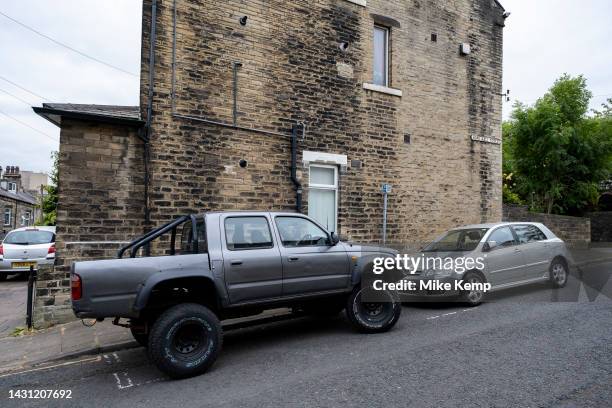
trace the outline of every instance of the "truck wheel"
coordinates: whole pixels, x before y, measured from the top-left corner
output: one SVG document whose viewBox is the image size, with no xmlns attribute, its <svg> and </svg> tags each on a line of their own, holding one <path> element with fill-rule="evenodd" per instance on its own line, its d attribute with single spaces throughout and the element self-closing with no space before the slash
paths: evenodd
<svg viewBox="0 0 612 408">
<path fill-rule="evenodd" d="M 0 281 L 5 281 L 7 279 L 8 275 L 3 273 L 0 273 Z"/>
<path fill-rule="evenodd" d="M 200 374 L 207 370 L 214 362 L 218 356 L 222 347 L 223 334 L 221 325 L 216 315 L 203 305 L 187 303 L 175 306 L 165 311 L 155 322 L 149 336 L 148 354 L 153 363 L 163 372 L 173 378 L 185 378 Z"/>
<path fill-rule="evenodd" d="M 348 298 L 346 309 L 347 316 L 352 325 L 359 331 L 365 333 L 378 333 L 387 331 L 393 327 L 397 322 L 401 314 L 401 303 L 395 299 L 391 293 L 385 292 L 390 300 L 383 302 L 362 302 L 361 298 L 363 289 L 357 286 Z"/>
</svg>

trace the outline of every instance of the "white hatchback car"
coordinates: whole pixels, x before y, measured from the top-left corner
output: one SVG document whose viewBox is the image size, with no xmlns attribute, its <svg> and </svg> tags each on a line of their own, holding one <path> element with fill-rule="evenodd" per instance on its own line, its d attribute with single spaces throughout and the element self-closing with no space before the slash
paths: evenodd
<svg viewBox="0 0 612 408">
<path fill-rule="evenodd" d="M 55 237 L 56 227 L 38 226 L 40 227 L 24 227 L 13 230 L 8 233 L 0 245 L 0 280 L 5 280 L 10 274 L 27 273 L 32 265 L 36 269 L 38 265 L 53 264 L 55 260 Z"/>
</svg>

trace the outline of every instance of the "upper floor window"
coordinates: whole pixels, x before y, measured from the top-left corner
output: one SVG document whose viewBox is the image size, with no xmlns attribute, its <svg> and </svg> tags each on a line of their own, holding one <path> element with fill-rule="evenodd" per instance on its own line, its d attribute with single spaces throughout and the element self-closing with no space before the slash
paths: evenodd
<svg viewBox="0 0 612 408">
<path fill-rule="evenodd" d="M 12 192 L 16 192 L 17 190 L 17 183 L 13 182 L 9 182 L 7 186 L 8 186 L 8 191 Z"/>
<path fill-rule="evenodd" d="M 376 25 L 374 26 L 373 53 L 373 82 L 374 84 L 387 87 L 389 84 L 389 29 L 382 26 Z"/>
</svg>

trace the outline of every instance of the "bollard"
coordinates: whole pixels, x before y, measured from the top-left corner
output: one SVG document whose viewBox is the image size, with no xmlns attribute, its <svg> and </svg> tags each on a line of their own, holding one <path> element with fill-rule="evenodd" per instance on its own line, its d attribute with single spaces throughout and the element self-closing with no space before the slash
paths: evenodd
<svg viewBox="0 0 612 408">
<path fill-rule="evenodd" d="M 37 270 L 35 270 L 33 266 L 30 266 L 29 277 L 28 282 L 27 305 L 27 311 L 26 324 L 28 329 L 32 329 L 33 311 L 33 296 L 34 284 L 36 280 L 37 276 Z"/>
</svg>

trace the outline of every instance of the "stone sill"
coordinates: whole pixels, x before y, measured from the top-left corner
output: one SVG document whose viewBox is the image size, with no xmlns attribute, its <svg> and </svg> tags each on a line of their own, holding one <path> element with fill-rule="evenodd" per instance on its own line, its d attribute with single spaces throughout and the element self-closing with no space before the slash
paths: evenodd
<svg viewBox="0 0 612 408">
<path fill-rule="evenodd" d="M 364 7 L 366 7 L 367 3 L 367 1 L 365 0 L 344 0 Z"/>
<path fill-rule="evenodd" d="M 395 96 L 402 97 L 403 93 L 401 90 L 384 86 L 368 83 L 363 83 L 363 88 L 367 90 L 383 93 Z"/>
</svg>

